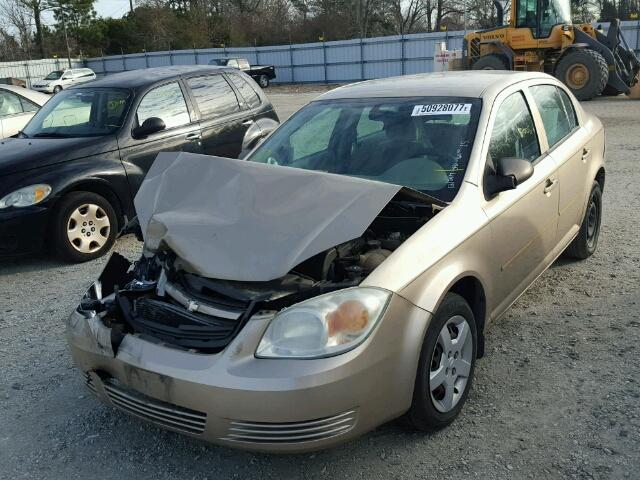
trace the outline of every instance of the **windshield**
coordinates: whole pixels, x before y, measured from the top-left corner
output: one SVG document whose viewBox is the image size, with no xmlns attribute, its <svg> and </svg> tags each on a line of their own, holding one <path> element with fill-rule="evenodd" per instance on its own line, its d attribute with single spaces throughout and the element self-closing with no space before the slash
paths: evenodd
<svg viewBox="0 0 640 480">
<path fill-rule="evenodd" d="M 44 78 L 46 80 L 55 80 L 61 78 L 64 72 L 62 71 L 53 71 Z"/>
<path fill-rule="evenodd" d="M 225 59 L 214 59 L 209 62 L 210 65 L 225 66 L 227 65 L 227 60 Z"/>
<path fill-rule="evenodd" d="M 454 97 L 413 98 L 322 101 L 314 102 L 305 107 L 279 128 L 250 155 L 250 161 L 342 174 L 405 186 L 428 194 L 447 202 L 455 197 L 464 176 L 478 121 L 481 105 L 481 99 Z"/>
<path fill-rule="evenodd" d="M 130 92 L 123 89 L 97 89 L 65 90 L 55 95 L 40 109 L 23 130 L 23 133 L 29 137 L 74 137 L 101 136 L 113 133 L 122 126 L 127 112 L 130 99 Z"/>
</svg>

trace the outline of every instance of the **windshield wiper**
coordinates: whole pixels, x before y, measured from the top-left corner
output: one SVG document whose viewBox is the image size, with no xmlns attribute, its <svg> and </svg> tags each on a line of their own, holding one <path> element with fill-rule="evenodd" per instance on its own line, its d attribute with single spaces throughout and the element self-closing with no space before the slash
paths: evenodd
<svg viewBox="0 0 640 480">
<path fill-rule="evenodd" d="M 41 132 L 33 135 L 33 138 L 70 138 L 70 136 L 66 134 L 51 132 Z"/>
</svg>

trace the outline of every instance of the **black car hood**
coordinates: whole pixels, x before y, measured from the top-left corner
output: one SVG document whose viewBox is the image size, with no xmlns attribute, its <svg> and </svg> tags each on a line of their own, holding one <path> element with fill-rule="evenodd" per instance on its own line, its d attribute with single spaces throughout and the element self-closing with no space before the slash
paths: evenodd
<svg viewBox="0 0 640 480">
<path fill-rule="evenodd" d="M 114 135 L 103 137 L 57 138 L 9 138 L 0 142 L 0 176 L 24 171 L 112 151 L 117 149 L 117 142 Z"/>
</svg>

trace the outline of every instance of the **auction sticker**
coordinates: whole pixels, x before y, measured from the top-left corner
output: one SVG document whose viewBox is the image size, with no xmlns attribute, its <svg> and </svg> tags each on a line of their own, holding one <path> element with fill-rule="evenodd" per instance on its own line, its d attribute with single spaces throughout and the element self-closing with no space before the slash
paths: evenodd
<svg viewBox="0 0 640 480">
<path fill-rule="evenodd" d="M 471 110 L 472 104 L 468 103 L 434 103 L 436 104 L 420 105 L 415 105 L 411 116 L 422 116 L 446 114 L 470 114 Z"/>
</svg>

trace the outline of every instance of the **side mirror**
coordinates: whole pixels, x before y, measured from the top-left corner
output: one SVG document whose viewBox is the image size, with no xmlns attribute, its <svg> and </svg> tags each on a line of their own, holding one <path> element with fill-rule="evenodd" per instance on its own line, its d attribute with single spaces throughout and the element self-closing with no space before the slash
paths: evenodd
<svg viewBox="0 0 640 480">
<path fill-rule="evenodd" d="M 135 127 L 132 131 L 132 137 L 136 139 L 143 138 L 151 134 L 164 130 L 166 126 L 165 122 L 161 119 L 157 117 L 149 117 L 144 121 L 142 125 Z"/>
<path fill-rule="evenodd" d="M 484 188 L 487 195 L 491 197 L 503 191 L 514 189 L 532 176 L 534 171 L 533 166 L 530 161 L 520 158 L 506 157 L 498 160 L 496 167 L 496 172 L 488 172 L 485 176 L 485 183 Z"/>
<path fill-rule="evenodd" d="M 267 118 L 259 119 L 250 126 L 245 133 L 243 140 L 241 153 L 239 157 L 241 159 L 245 158 L 252 149 L 256 147 L 266 139 L 279 125 L 277 121 Z"/>
</svg>

